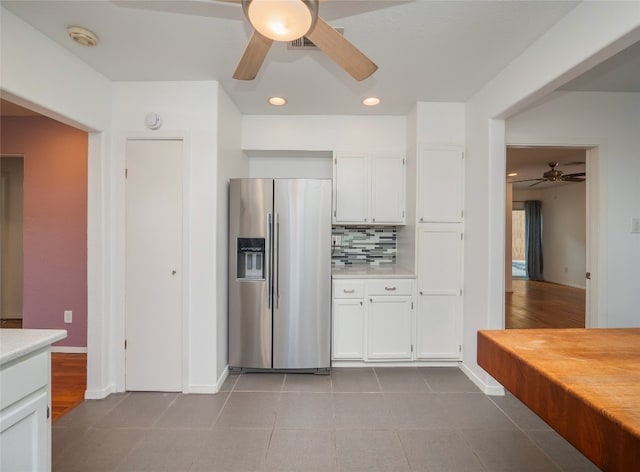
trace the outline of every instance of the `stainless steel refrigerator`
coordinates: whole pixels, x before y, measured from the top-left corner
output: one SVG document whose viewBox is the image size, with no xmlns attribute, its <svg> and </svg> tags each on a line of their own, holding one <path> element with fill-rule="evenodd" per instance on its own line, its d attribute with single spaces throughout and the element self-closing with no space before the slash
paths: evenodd
<svg viewBox="0 0 640 472">
<path fill-rule="evenodd" d="M 330 369 L 331 302 L 331 181 L 319 179 L 231 179 L 230 184 L 229 207 L 229 364 L 232 371 L 272 369 L 290 370 L 295 369 L 322 372 Z"/>
</svg>

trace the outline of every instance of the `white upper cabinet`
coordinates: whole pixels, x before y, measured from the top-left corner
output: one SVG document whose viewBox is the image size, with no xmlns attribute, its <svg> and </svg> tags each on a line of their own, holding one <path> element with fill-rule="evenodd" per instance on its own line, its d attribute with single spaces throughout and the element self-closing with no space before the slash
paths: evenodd
<svg viewBox="0 0 640 472">
<path fill-rule="evenodd" d="M 334 173 L 333 177 L 334 191 L 334 215 L 333 222 L 337 224 L 405 224 L 405 161 L 403 156 L 394 154 L 387 155 L 379 154 L 336 154 L 334 160 Z"/>
<path fill-rule="evenodd" d="M 334 222 L 347 224 L 367 222 L 369 203 L 368 199 L 370 191 L 369 178 L 369 159 L 367 155 L 345 154 L 334 157 L 334 174 L 333 178 L 334 194 Z"/>
<path fill-rule="evenodd" d="M 403 224 L 405 220 L 405 167 L 404 158 L 396 155 L 374 155 L 371 159 L 371 172 L 372 176 L 371 181 L 372 186 L 371 193 L 371 219 L 373 223 L 392 223 Z"/>
<path fill-rule="evenodd" d="M 418 191 L 417 218 L 420 223 L 462 222 L 463 218 L 464 186 L 464 153 L 462 147 L 435 147 L 431 148 L 424 148 L 419 152 L 418 167 Z"/>
</svg>

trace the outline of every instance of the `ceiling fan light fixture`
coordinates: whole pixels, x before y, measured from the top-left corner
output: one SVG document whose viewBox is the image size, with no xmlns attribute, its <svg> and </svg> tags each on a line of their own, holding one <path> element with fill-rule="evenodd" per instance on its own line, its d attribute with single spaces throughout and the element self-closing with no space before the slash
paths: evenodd
<svg viewBox="0 0 640 472">
<path fill-rule="evenodd" d="M 507 176 L 509 177 L 513 177 L 518 175 L 518 173 L 516 172 L 510 172 L 512 173 L 508 173 Z"/>
<path fill-rule="evenodd" d="M 278 97 L 274 96 L 275 97 L 270 97 L 268 101 L 271 105 L 279 107 L 279 106 L 283 106 L 287 104 L 287 100 L 286 99 L 282 97 Z"/>
<path fill-rule="evenodd" d="M 83 46 L 90 47 L 96 46 L 98 42 L 98 38 L 96 34 L 89 30 L 85 28 L 78 26 L 67 26 L 67 32 L 70 38 L 77 43 Z"/>
<path fill-rule="evenodd" d="M 246 15 L 254 29 L 267 38 L 277 41 L 289 42 L 302 37 L 311 30 L 317 18 L 318 8 L 318 0 L 241 0 Z"/>
<path fill-rule="evenodd" d="M 363 100 L 362 103 L 367 106 L 375 106 L 379 104 L 380 103 L 380 99 L 376 97 L 368 97 Z"/>
</svg>

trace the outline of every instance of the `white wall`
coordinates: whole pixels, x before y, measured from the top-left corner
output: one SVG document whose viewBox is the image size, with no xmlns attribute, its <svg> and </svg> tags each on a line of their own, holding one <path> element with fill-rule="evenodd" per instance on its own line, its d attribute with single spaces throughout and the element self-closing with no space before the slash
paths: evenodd
<svg viewBox="0 0 640 472">
<path fill-rule="evenodd" d="M 331 157 L 301 157 L 253 157 L 249 158 L 249 176 L 252 178 L 299 178 L 322 179 L 332 179 L 333 166 Z"/>
<path fill-rule="evenodd" d="M 636 307 L 640 305 L 640 235 L 630 233 L 631 218 L 640 216 L 640 159 L 638 151 L 640 147 L 640 93 L 554 93 L 545 103 L 511 118 L 507 121 L 507 136 L 510 141 L 531 141 L 542 138 L 546 141 L 591 143 L 599 146 L 600 187 L 603 194 L 604 207 L 600 219 L 602 252 L 605 260 L 600 277 L 607 293 L 606 302 L 600 314 L 600 326 L 616 327 L 631 326 L 640 326 L 640 316 Z"/>
<path fill-rule="evenodd" d="M 185 222 L 183 237 L 186 249 L 183 262 L 185 332 L 182 340 L 186 349 L 186 376 L 184 390 L 188 392 L 216 392 L 218 383 L 216 339 L 218 302 L 216 298 L 218 215 L 218 100 L 219 84 L 214 81 L 193 82 L 118 82 L 113 84 L 113 123 L 114 157 L 111 168 L 114 211 L 109 227 L 116 228 L 114 236 L 116 265 L 114 270 L 113 295 L 115 302 L 114 316 L 116 327 L 114 345 L 122 347 L 124 339 L 125 237 L 124 229 L 125 213 L 124 174 L 126 139 L 131 137 L 184 138 L 184 214 Z M 117 389 L 124 390 L 124 349 L 115 349 Z M 163 126 L 157 131 L 147 130 L 144 124 L 145 114 L 152 111 L 161 114 Z"/>
<path fill-rule="evenodd" d="M 222 88 L 219 88 L 218 102 L 218 198 L 216 219 L 217 225 L 217 273 L 216 277 L 217 295 L 217 322 L 216 335 L 217 357 L 216 369 L 217 387 L 221 387 L 225 377 L 228 360 L 228 187 L 229 179 L 247 177 L 249 173 L 249 166 L 247 156 L 240 150 L 241 140 L 241 113 Z"/>
<path fill-rule="evenodd" d="M 504 250 L 505 228 L 504 205 L 505 200 L 506 144 L 503 118 L 510 116 L 531 106 L 563 84 L 640 39 L 640 2 L 581 2 L 472 97 L 466 104 L 466 140 L 467 144 L 465 216 L 465 286 L 463 342 L 463 368 L 488 394 L 502 391 L 492 378 L 477 365 L 477 331 L 481 329 L 501 329 L 504 325 Z"/>
<path fill-rule="evenodd" d="M 585 288 L 586 259 L 586 184 L 581 183 L 559 185 L 538 190 L 514 190 L 513 197 L 514 201 L 537 200 L 542 201 L 543 237 L 543 279 L 549 282 L 581 288 Z"/>
<path fill-rule="evenodd" d="M 242 122 L 242 149 L 247 150 L 279 150 L 312 151 L 406 152 L 406 118 L 397 116 L 363 116 L 317 115 L 294 116 L 244 115 Z"/>
<path fill-rule="evenodd" d="M 88 155 L 88 224 L 87 228 L 88 248 L 88 342 L 87 397 L 104 397 L 114 389 L 112 343 L 113 331 L 111 309 L 112 240 L 106 231 L 110 212 L 109 169 L 111 110 L 111 82 L 75 56 L 2 7 L 0 14 L 0 87 L 3 97 L 64 123 L 90 132 Z"/>
</svg>

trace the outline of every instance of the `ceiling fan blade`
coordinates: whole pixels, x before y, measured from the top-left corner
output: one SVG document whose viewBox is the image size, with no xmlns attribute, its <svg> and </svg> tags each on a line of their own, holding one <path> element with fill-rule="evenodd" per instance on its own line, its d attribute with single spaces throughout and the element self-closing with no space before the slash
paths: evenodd
<svg viewBox="0 0 640 472">
<path fill-rule="evenodd" d="M 540 184 L 546 181 L 546 179 L 540 179 L 539 181 L 535 183 L 528 186 L 528 188 L 530 188 Z"/>
<path fill-rule="evenodd" d="M 576 177 L 566 177 L 566 176 L 562 178 L 562 181 L 569 182 L 585 182 L 586 180 L 587 179 Z"/>
<path fill-rule="evenodd" d="M 256 31 L 255 30 L 233 75 L 233 79 L 244 80 L 254 80 L 273 42 L 271 39 L 265 37 Z"/>
<path fill-rule="evenodd" d="M 586 174 L 585 172 L 581 172 L 579 173 L 565 174 L 564 173 L 563 178 L 568 177 L 581 177 L 586 176 Z"/>
<path fill-rule="evenodd" d="M 510 183 L 520 183 L 524 182 L 539 181 L 543 181 L 547 179 L 536 178 L 534 179 L 527 179 L 523 180 L 513 181 Z"/>
<path fill-rule="evenodd" d="M 354 78 L 358 81 L 362 81 L 372 75 L 379 68 L 374 63 L 342 35 L 335 30 L 325 21 L 322 18 L 318 17 L 314 28 L 305 35 L 311 41 L 328 56 Z"/>
</svg>

